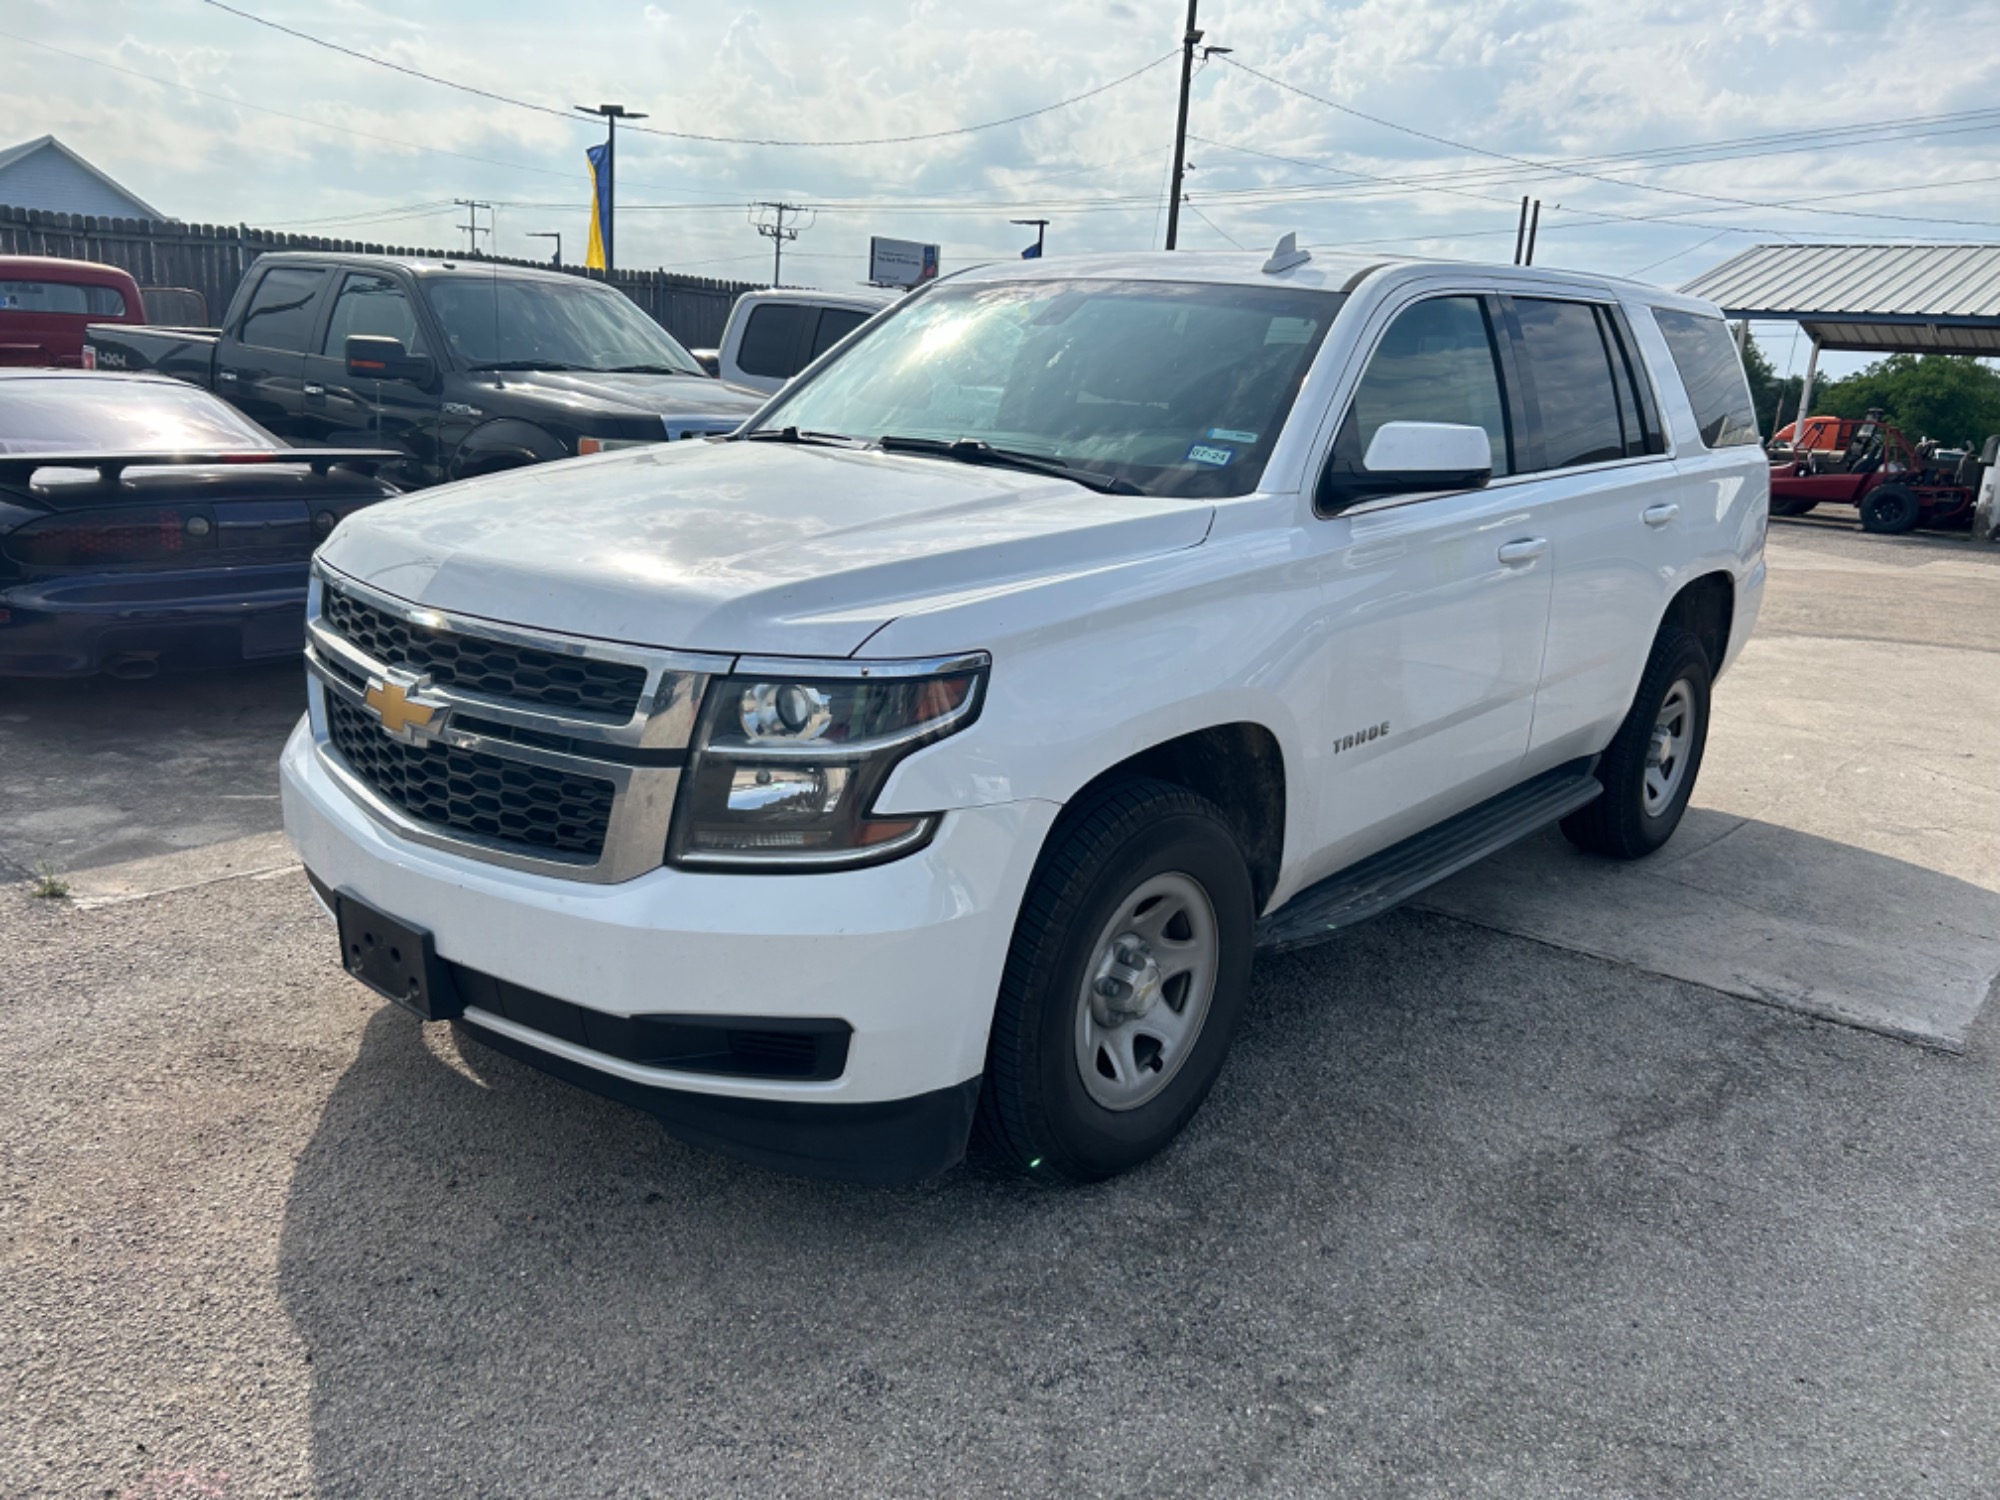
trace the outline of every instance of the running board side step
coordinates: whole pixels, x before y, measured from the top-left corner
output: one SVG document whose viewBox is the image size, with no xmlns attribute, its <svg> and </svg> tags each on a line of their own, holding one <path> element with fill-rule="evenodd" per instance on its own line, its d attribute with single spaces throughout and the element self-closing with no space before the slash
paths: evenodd
<svg viewBox="0 0 2000 1500">
<path fill-rule="evenodd" d="M 1372 856 L 1304 890 L 1258 923 L 1256 944 L 1261 951 L 1274 952 L 1305 946 L 1391 909 L 1438 882 L 1583 807 L 1600 795 L 1603 788 L 1594 776 L 1595 756 L 1560 766 Z"/>
</svg>

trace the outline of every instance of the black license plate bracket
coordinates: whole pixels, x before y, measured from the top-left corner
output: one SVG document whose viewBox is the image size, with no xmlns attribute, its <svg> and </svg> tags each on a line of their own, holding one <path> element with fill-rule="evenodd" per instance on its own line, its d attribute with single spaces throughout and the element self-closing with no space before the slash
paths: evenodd
<svg viewBox="0 0 2000 1500">
<path fill-rule="evenodd" d="M 462 1015 L 465 1007 L 444 961 L 437 955 L 432 933 L 399 921 L 345 894 L 336 894 L 335 905 L 343 965 L 349 973 L 384 996 L 425 1020 L 446 1020 Z"/>
</svg>

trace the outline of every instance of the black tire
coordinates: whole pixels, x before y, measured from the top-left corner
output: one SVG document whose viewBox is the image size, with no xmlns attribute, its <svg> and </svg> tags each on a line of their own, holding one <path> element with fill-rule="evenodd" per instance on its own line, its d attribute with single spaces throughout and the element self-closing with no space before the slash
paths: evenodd
<svg viewBox="0 0 2000 1500">
<path fill-rule="evenodd" d="M 1664 845 L 1678 827 L 1699 773 L 1708 729 L 1712 667 L 1698 638 L 1685 630 L 1669 627 L 1656 641 L 1630 712 L 1598 764 L 1596 775 L 1605 790 L 1599 798 L 1561 822 L 1562 832 L 1577 848 L 1626 861 L 1643 857 Z M 1685 746 L 1678 752 L 1679 773 L 1666 800 L 1655 808 L 1648 807 L 1647 772 L 1655 729 L 1675 689 L 1681 689 L 1693 720 Z"/>
<path fill-rule="evenodd" d="M 1900 485 L 1885 484 L 1870 491 L 1859 504 L 1861 527 L 1868 532 L 1878 534 L 1902 534 L 1915 528 L 1921 516 L 1920 502 L 1913 492 Z"/>
<path fill-rule="evenodd" d="M 1810 499 L 1793 499 L 1785 500 L 1773 499 L 1770 503 L 1770 514 L 1775 517 L 1794 517 L 1803 515 L 1813 510 L 1818 502 Z"/>
<path fill-rule="evenodd" d="M 1245 1002 L 1253 954 L 1255 911 L 1250 872 L 1225 818 L 1210 801 L 1173 784 L 1137 778 L 1115 784 L 1066 810 L 1050 839 L 1021 908 L 999 991 L 975 1127 L 975 1144 L 984 1156 L 1016 1171 L 1076 1181 L 1101 1180 L 1137 1165 L 1165 1147 L 1198 1109 L 1221 1069 Z M 1216 940 L 1215 978 L 1206 1012 L 1180 1063 L 1156 1095 L 1132 1108 L 1109 1109 L 1092 1097 L 1081 1075 L 1077 1039 L 1084 987 L 1102 931 L 1130 895 L 1161 874 L 1187 877 L 1200 886 L 1214 914 Z"/>
</svg>

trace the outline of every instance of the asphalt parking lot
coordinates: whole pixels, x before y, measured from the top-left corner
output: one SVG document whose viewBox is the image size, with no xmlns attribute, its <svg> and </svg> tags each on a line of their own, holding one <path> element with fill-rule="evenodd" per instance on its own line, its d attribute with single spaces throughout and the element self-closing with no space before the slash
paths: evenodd
<svg viewBox="0 0 2000 1500">
<path fill-rule="evenodd" d="M 54 903 L 0 888 L 0 1495 L 727 1495 L 1975 1496 L 2000 1490 L 2000 1006 L 1969 1017 L 1953 1051 L 1896 1039 L 1621 958 L 1431 910 L 1396 913 L 1327 945 L 1260 964 L 1246 1030 L 1211 1102 L 1167 1155 L 1120 1181 L 1080 1191 L 1019 1184 L 971 1167 L 896 1193 L 784 1179 L 684 1148 L 641 1118 L 380 1007 L 336 970 L 324 920 L 276 845 L 275 754 L 301 693 L 290 669 L 174 682 L 0 688 L 0 862 L 67 871 L 82 900 Z M 1976 827 L 2000 801 L 1992 686 L 2000 676 L 2000 550 L 1808 522 L 1776 528 L 1764 631 L 1775 649 L 1741 678 L 1831 700 L 1845 665 L 1909 646 L 1929 681 L 1963 679 L 1966 753 L 1863 808 L 1869 768 L 1796 817 L 1812 834 L 1941 874 L 1974 892 L 2000 890 Z M 1815 774 L 1813 726 L 1772 713 L 1780 736 Z"/>
</svg>

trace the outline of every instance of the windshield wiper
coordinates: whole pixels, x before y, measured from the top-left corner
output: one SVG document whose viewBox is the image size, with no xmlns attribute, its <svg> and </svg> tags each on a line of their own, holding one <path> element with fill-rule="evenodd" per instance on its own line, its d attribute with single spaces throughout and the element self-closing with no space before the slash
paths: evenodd
<svg viewBox="0 0 2000 1500">
<path fill-rule="evenodd" d="M 739 434 L 737 440 L 838 447 L 852 449 L 865 446 L 862 440 L 842 434 L 817 431 L 802 431 L 793 425 L 780 428 L 762 428 Z"/>
<path fill-rule="evenodd" d="M 1010 468 L 1068 479 L 1101 493 L 1138 495 L 1146 492 L 1127 480 L 1074 466 L 1061 460 L 1018 450 L 995 447 L 981 440 L 965 438 L 952 440 L 886 435 L 878 440 L 877 446 L 884 452 L 901 452 L 946 458 L 965 463 Z"/>
<path fill-rule="evenodd" d="M 472 371 L 493 371 L 586 372 L 586 367 L 558 361 L 523 359 L 474 364 L 468 367 Z"/>
<path fill-rule="evenodd" d="M 635 364 L 625 366 L 596 368 L 592 373 L 626 373 L 653 374 L 675 376 L 693 376 L 696 372 L 664 364 Z"/>
</svg>

